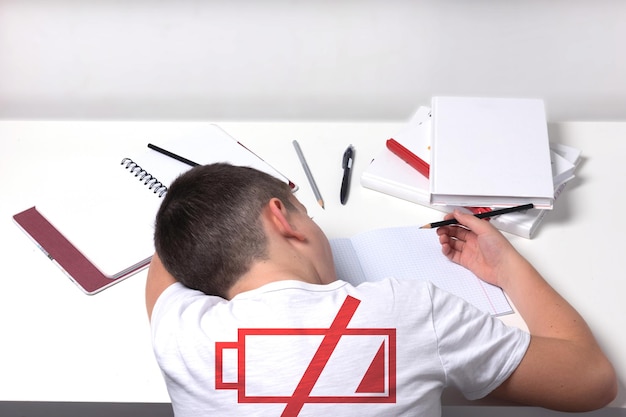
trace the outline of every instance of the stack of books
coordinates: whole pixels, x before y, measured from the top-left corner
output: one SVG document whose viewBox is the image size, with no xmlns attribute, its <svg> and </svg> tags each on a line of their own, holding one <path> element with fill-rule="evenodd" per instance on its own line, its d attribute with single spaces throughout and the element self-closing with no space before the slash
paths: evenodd
<svg viewBox="0 0 626 417">
<path fill-rule="evenodd" d="M 384 147 L 361 176 L 361 184 L 365 187 L 445 212 L 460 208 L 475 212 L 532 203 L 535 209 L 493 217 L 491 222 L 501 230 L 531 239 L 546 213 L 552 209 L 555 201 L 575 174 L 582 152 L 578 149 L 549 141 L 543 101 L 535 99 L 506 98 L 434 97 L 430 106 L 419 107 L 413 117 L 394 137 L 387 140 Z"/>
</svg>

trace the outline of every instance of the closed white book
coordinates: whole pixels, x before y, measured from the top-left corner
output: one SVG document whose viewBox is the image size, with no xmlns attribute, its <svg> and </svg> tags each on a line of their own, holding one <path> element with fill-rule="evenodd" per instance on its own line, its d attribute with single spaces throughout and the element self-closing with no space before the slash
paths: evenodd
<svg viewBox="0 0 626 417">
<path fill-rule="evenodd" d="M 554 191 L 547 126 L 543 101 L 538 99 L 505 98 L 435 97 L 432 100 L 432 140 L 430 178 L 431 204 L 436 205 L 504 207 L 533 203 L 537 208 L 552 209 Z"/>
</svg>

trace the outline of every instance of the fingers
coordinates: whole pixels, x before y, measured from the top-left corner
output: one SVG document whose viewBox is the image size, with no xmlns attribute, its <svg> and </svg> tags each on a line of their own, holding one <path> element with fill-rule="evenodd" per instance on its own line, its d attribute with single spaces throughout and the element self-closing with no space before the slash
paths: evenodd
<svg viewBox="0 0 626 417">
<path fill-rule="evenodd" d="M 472 214 L 460 212 L 459 210 L 455 210 L 452 214 L 452 217 L 456 219 L 460 224 L 472 230 L 477 234 L 487 233 L 493 230 L 495 228 L 487 221 L 483 220 L 476 217 Z"/>
<path fill-rule="evenodd" d="M 466 240 L 468 236 L 472 231 L 466 227 L 462 226 L 454 225 L 456 226 L 447 226 L 441 227 L 437 229 L 437 234 L 440 236 L 447 235 L 455 239 Z"/>
<path fill-rule="evenodd" d="M 461 257 L 466 244 L 467 244 L 468 239 L 473 239 L 474 235 L 472 231 L 462 226 L 457 225 L 453 226 L 438 227 L 437 232 L 443 253 L 447 258 L 456 263 L 460 263 Z"/>
<path fill-rule="evenodd" d="M 476 217 L 475 215 L 455 210 L 454 212 L 446 214 L 444 217 L 445 220 L 456 219 L 461 226 L 472 231 L 478 235 L 485 233 L 490 233 L 496 230 L 494 226 L 490 224 L 490 222 Z M 451 231 L 456 229 L 456 232 L 461 233 L 457 228 L 448 228 L 442 227 L 446 234 L 451 232 Z"/>
</svg>

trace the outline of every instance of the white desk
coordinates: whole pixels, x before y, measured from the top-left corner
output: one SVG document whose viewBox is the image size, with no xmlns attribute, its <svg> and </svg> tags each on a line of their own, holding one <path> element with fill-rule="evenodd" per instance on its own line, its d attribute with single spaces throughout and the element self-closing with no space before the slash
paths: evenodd
<svg viewBox="0 0 626 417">
<path fill-rule="evenodd" d="M 0 250 L 4 272 L 0 285 L 0 332 L 2 339 L 0 362 L 0 401 L 50 401 L 166 403 L 170 401 L 151 351 L 149 329 L 143 301 L 145 271 L 94 296 L 86 296 L 58 270 L 12 222 L 12 215 L 37 203 L 42 195 L 53 190 L 56 182 L 88 170 L 88 159 L 98 155 L 121 155 L 128 147 L 143 146 L 151 137 L 173 135 L 196 126 L 195 122 L 4 122 L 0 123 L 0 173 L 2 193 L 0 212 Z M 515 245 L 586 318 L 617 369 L 621 391 L 611 407 L 626 408 L 626 356 L 623 352 L 626 342 L 623 320 L 626 314 L 624 271 L 626 224 L 622 221 L 607 222 L 618 218 L 625 201 L 626 165 L 621 161 L 626 153 L 626 123 L 566 123 L 550 126 L 551 140 L 581 148 L 585 156 L 575 179 L 556 203 L 555 211 L 547 216 L 534 240 L 510 236 Z M 405 224 L 422 224 L 442 217 L 439 212 L 362 188 L 359 183 L 359 175 L 401 123 L 230 123 L 218 123 L 300 185 L 297 196 L 308 208 L 310 213 L 330 237 L 350 235 L 366 229 Z M 342 206 L 339 201 L 342 153 L 349 143 L 356 147 L 355 169 L 348 205 Z M 318 206 L 291 144 L 292 139 L 298 139 L 326 203 L 325 211 Z M 508 323 L 524 326 L 519 317 L 515 315 L 502 319 Z"/>
</svg>

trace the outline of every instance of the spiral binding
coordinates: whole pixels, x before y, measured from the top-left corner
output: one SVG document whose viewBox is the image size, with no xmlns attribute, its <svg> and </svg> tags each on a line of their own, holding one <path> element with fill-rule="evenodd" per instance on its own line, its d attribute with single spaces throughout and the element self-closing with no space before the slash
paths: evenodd
<svg viewBox="0 0 626 417">
<path fill-rule="evenodd" d="M 130 158 L 125 158 L 120 162 L 127 170 L 141 181 L 144 185 L 148 186 L 148 189 L 153 191 L 153 193 L 158 195 L 159 198 L 163 197 L 166 193 L 168 189 L 166 185 L 161 182 L 155 177 L 149 173 L 136 163 Z"/>
</svg>

